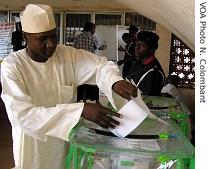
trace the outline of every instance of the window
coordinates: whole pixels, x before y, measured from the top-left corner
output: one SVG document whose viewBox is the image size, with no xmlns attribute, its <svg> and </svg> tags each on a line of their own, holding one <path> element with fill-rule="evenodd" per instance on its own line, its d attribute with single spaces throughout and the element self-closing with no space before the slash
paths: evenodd
<svg viewBox="0 0 210 169">
<path fill-rule="evenodd" d="M 19 14 L 20 16 L 20 11 L 15 11 L 17 12 L 11 12 L 10 15 L 10 22 L 20 22 L 20 18 Z"/>
<path fill-rule="evenodd" d="M 6 11 L 0 11 L 0 23 L 8 22 L 8 12 Z"/>
<path fill-rule="evenodd" d="M 112 14 L 104 13 L 102 14 L 95 14 L 95 24 L 98 25 L 121 25 L 121 14 Z"/>
<path fill-rule="evenodd" d="M 61 23 L 63 23 L 61 21 L 62 17 L 62 13 L 56 13 L 55 11 L 54 15 L 55 19 L 56 27 L 57 41 L 61 43 L 62 43 L 62 31 L 61 27 L 62 27 Z"/>
<path fill-rule="evenodd" d="M 83 13 L 85 14 L 77 13 L 67 13 L 66 16 L 66 22 L 65 39 L 65 44 L 68 45 L 72 45 L 76 36 L 77 35 L 82 31 L 85 24 L 87 22 L 91 21 L 91 14 Z"/>
<path fill-rule="evenodd" d="M 171 53 L 170 60 L 169 73 L 172 74 L 177 75 L 181 78 L 181 82 L 179 86 L 180 87 L 190 88 L 194 88 L 195 76 L 195 70 L 194 72 L 195 64 L 195 53 L 188 47 L 177 37 L 173 34 L 172 33 L 171 44 Z"/>
<path fill-rule="evenodd" d="M 127 25 L 125 26 L 134 25 L 140 28 L 140 30 L 142 30 L 155 31 L 156 29 L 156 23 L 149 19 L 143 16 L 138 14 L 139 13 L 125 13 L 125 25 Z"/>
<path fill-rule="evenodd" d="M 90 21 L 96 24 L 97 25 L 123 25 L 128 26 L 132 24 L 133 25 L 137 25 L 135 26 L 140 27 L 141 30 L 146 30 L 155 31 L 156 29 L 156 23 L 149 19 L 137 13 L 131 12 L 114 12 L 109 11 L 101 12 L 92 12 L 88 11 L 90 12 L 55 12 L 54 14 L 57 28 L 58 42 L 63 43 L 66 45 L 72 45 L 76 36 L 82 31 L 85 23 Z M 14 22 L 19 20 L 19 15 L 20 11 L 0 11 L 0 22 Z"/>
</svg>

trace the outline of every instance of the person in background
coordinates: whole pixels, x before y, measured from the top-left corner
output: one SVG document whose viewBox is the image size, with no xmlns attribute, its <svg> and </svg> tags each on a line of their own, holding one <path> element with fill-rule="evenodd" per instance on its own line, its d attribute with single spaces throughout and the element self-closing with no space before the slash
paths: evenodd
<svg viewBox="0 0 210 169">
<path fill-rule="evenodd" d="M 161 95 L 164 96 L 176 98 L 178 95 L 178 91 L 177 89 L 181 79 L 180 80 L 179 76 L 175 75 L 169 75 L 166 79 L 164 83 L 164 85 L 161 91 Z"/>
<path fill-rule="evenodd" d="M 137 34 L 139 30 L 135 25 L 130 25 L 128 29 L 127 29 L 129 32 L 129 34 L 132 38 L 133 39 L 136 41 L 137 39 Z"/>
<path fill-rule="evenodd" d="M 22 31 L 21 22 L 17 22 L 16 24 L 15 22 L 15 29 L 16 29 L 12 34 L 12 39 L 13 51 L 17 51 L 26 47 L 24 44 L 23 36 Z"/>
<path fill-rule="evenodd" d="M 137 34 L 137 40 L 135 50 L 135 55 L 137 60 L 135 64 L 130 71 L 131 72 L 127 75 L 127 79 L 137 86 L 143 93 L 145 95 L 160 96 L 161 94 L 161 90 L 164 84 L 165 76 L 165 75 L 161 66 L 159 62 L 155 56 L 155 51 L 157 50 L 159 37 L 158 35 L 152 32 L 146 31 L 142 31 Z"/>
<path fill-rule="evenodd" d="M 194 116 L 191 112 L 187 105 L 186 99 L 185 98 L 181 91 L 179 89 L 179 87 L 178 87 L 181 81 L 180 77 L 177 75 L 169 75 L 166 79 L 164 85 L 164 86 L 161 91 L 161 96 L 167 97 L 171 97 L 175 99 L 176 101 L 182 108 L 183 113 L 189 115 L 186 120 L 189 128 L 186 127 L 186 130 L 192 131 L 190 132 L 189 132 L 187 136 L 191 141 L 194 145 L 194 138 L 193 134 L 194 128 L 194 124 L 193 119 L 194 121 Z"/>
<path fill-rule="evenodd" d="M 123 59 L 118 61 L 117 63 L 118 65 L 119 66 L 123 64 L 124 64 L 122 71 L 122 75 L 125 80 L 126 76 L 129 72 L 136 59 L 135 58 L 135 39 L 133 39 L 133 38 L 129 33 L 125 33 L 122 35 L 122 39 L 126 44 L 125 48 L 124 49 L 121 45 L 118 49 L 119 51 L 123 51 L 125 54 Z"/>
<path fill-rule="evenodd" d="M 87 22 L 84 26 L 83 32 L 76 37 L 74 43 L 74 47 L 78 49 L 83 49 L 93 53 L 97 52 L 95 51 L 98 50 L 103 50 L 107 48 L 108 47 L 104 44 L 100 45 L 99 41 L 98 40 L 94 34 L 96 29 L 96 25 L 95 24 L 91 22 Z"/>
<path fill-rule="evenodd" d="M 169 75 L 166 79 L 163 87 L 161 91 L 161 96 L 172 97 L 182 106 L 183 111 L 184 111 L 189 114 L 190 114 L 190 111 L 187 106 L 186 101 L 184 97 L 180 91 L 179 91 L 178 87 L 181 81 L 180 77 L 177 75 Z"/>
<path fill-rule="evenodd" d="M 20 15 L 24 37 L 27 43 L 27 48 L 12 53 L 4 59 L 1 65 L 2 98 L 5 104 L 10 122 L 12 126 L 13 149 L 15 164 L 15 168 L 22 169 L 65 169 L 65 160 L 66 150 L 65 145 L 69 140 L 68 136 L 71 130 L 78 122 L 81 116 L 105 128 L 115 128 L 120 123 L 112 117 L 116 116 L 120 118 L 120 114 L 114 112 L 109 109 L 104 107 L 97 103 L 76 103 L 77 95 L 76 91 L 78 86 L 84 84 L 96 84 L 107 97 L 114 107 L 113 95 L 119 95 L 129 100 L 133 97 L 137 97 L 137 88 L 130 83 L 122 79 L 119 75 L 119 71 L 113 62 L 108 62 L 105 57 L 99 57 L 93 53 L 67 46 L 61 45 L 57 45 L 56 28 L 53 11 L 50 6 L 42 4 L 29 4 Z"/>
</svg>

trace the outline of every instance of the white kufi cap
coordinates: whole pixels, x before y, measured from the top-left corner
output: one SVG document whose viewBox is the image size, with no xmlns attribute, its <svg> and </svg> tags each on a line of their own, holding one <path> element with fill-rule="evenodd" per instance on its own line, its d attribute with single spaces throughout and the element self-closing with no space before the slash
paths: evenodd
<svg viewBox="0 0 210 169">
<path fill-rule="evenodd" d="M 22 28 L 23 31 L 29 33 L 37 33 L 46 32 L 55 29 L 56 27 L 54 16 L 52 8 L 48 5 L 38 4 L 30 4 L 26 6 L 25 10 L 20 13 L 20 16 Z"/>
</svg>

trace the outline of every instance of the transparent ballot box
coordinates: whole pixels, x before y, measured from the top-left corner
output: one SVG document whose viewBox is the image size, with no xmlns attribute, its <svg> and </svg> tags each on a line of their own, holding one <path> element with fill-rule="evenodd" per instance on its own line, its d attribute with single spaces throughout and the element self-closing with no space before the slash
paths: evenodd
<svg viewBox="0 0 210 169">
<path fill-rule="evenodd" d="M 179 114 L 184 114 L 189 115 L 190 113 L 188 109 L 184 103 L 179 103 L 175 100 L 177 99 L 167 97 L 157 96 L 142 96 L 143 99 L 146 104 L 150 109 L 155 111 L 156 110 L 161 110 L 165 112 L 173 112 Z"/>
<path fill-rule="evenodd" d="M 185 169 L 190 168 L 190 164 L 186 160 L 194 157 L 194 148 L 185 136 L 176 125 L 173 121 L 167 119 L 168 125 L 166 125 L 151 119 L 145 119 L 142 124 L 125 138 L 120 138 L 115 136 L 108 130 L 103 129 L 96 125 L 90 122 L 82 120 L 74 129 L 70 134 L 70 147 L 68 155 L 66 159 L 66 169 L 169 169 L 167 168 L 176 169 Z"/>
<path fill-rule="evenodd" d="M 183 104 L 178 103 L 174 98 L 165 97 L 155 96 L 144 96 L 143 99 L 146 104 L 149 108 L 152 113 L 164 119 L 170 119 L 176 122 L 188 138 L 190 138 L 191 132 L 190 113 L 190 112 L 187 107 Z"/>
</svg>

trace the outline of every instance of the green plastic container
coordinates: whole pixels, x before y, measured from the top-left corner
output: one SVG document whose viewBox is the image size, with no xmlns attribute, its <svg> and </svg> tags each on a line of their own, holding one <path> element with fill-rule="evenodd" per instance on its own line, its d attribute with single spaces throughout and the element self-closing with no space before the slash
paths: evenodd
<svg viewBox="0 0 210 169">
<path fill-rule="evenodd" d="M 112 136 L 108 136 L 107 133 L 110 134 L 109 130 L 105 130 L 94 124 L 90 122 L 82 120 L 75 128 L 70 134 L 70 148 L 69 153 L 66 159 L 66 169 L 135 169 L 165 169 L 170 166 L 173 169 L 187 169 L 191 167 L 190 163 L 186 162 L 194 158 L 194 148 L 183 133 L 181 132 L 179 128 L 174 122 L 169 119 L 167 121 L 169 125 L 165 125 L 156 121 L 150 119 L 146 119 L 136 130 L 132 132 L 128 138 L 121 138 Z M 172 136 L 174 137 L 163 137 L 154 139 L 145 139 L 144 136 L 147 135 L 161 135 L 165 135 Z M 102 131 L 106 134 L 98 134 L 97 131 Z"/>
</svg>

